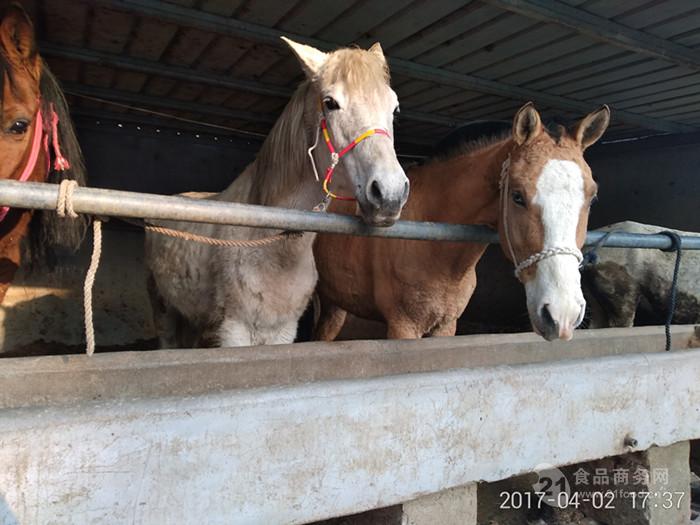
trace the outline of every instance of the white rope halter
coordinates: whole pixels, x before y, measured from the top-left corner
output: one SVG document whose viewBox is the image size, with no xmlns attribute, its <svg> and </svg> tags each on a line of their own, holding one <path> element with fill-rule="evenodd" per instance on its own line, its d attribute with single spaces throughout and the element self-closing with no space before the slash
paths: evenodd
<svg viewBox="0 0 700 525">
<path fill-rule="evenodd" d="M 573 256 L 577 261 L 580 266 L 584 258 L 579 248 L 563 247 L 556 247 L 546 248 L 541 251 L 531 255 L 519 263 L 510 238 L 507 209 L 507 200 L 509 197 L 509 182 L 510 154 L 503 163 L 499 183 L 503 230 L 506 243 L 508 249 L 515 267 L 514 274 L 519 281 L 521 273 L 528 268 L 546 259 L 560 255 L 566 255 Z"/>
</svg>

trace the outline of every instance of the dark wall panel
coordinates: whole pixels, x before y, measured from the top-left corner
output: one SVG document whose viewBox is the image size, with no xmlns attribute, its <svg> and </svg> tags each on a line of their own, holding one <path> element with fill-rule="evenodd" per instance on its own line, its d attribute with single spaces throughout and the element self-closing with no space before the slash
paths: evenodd
<svg viewBox="0 0 700 525">
<path fill-rule="evenodd" d="M 89 121 L 77 119 L 77 127 L 80 141 L 87 163 L 90 186 L 151 193 L 170 194 L 188 191 L 221 191 L 253 160 L 260 142 L 190 131 L 181 131 L 110 121 Z"/>
<path fill-rule="evenodd" d="M 589 161 L 599 185 L 599 200 L 592 210 L 591 226 L 596 227 L 625 220 L 630 220 L 677 229 L 700 232 L 700 142 L 682 144 L 669 138 L 616 145 L 604 146 L 590 156 Z"/>
</svg>

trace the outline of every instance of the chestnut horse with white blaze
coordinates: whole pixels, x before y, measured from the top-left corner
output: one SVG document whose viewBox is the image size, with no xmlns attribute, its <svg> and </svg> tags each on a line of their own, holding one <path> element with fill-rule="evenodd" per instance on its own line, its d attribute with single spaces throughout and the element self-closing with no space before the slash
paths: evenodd
<svg viewBox="0 0 700 525">
<path fill-rule="evenodd" d="M 599 139 L 608 126 L 610 114 L 606 106 L 588 115 L 570 130 L 560 125 L 549 131 L 532 104 L 528 103 L 516 113 L 510 133 L 488 140 L 477 140 L 408 171 L 412 191 L 401 217 L 407 220 L 486 225 L 498 230 L 504 253 L 516 265 L 516 274 L 526 289 L 528 313 L 534 330 L 548 340 L 559 339 L 569 340 L 584 316 L 585 304 L 581 290 L 579 268 L 591 201 L 596 195 L 597 188 L 582 152 Z M 320 314 L 315 333 L 317 339 L 333 340 L 341 330 L 347 311 L 362 318 L 386 321 L 388 338 L 417 338 L 427 335 L 454 335 L 458 318 L 467 305 L 476 285 L 476 265 L 486 248 L 485 244 L 368 238 L 323 234 L 316 237 L 315 254 L 319 277 Z M 352 214 L 352 207 L 337 202 L 331 211 Z"/>
<path fill-rule="evenodd" d="M 285 39 L 299 60 L 308 78 L 296 91 L 265 141 L 256 159 L 227 189 L 210 199 L 308 210 L 324 208 L 329 196 L 356 200 L 365 223 L 376 225 L 389 225 L 397 219 L 408 194 L 408 180 L 396 157 L 393 139 L 393 116 L 398 107 L 397 96 L 390 87 L 387 64 L 380 46 L 376 44 L 368 50 L 341 49 L 328 53 Z M 217 247 L 146 232 L 146 262 L 151 274 L 149 281 L 156 324 L 162 347 L 227 346 L 290 343 L 295 339 L 298 322 L 315 288 L 317 277 L 312 250 L 315 234 L 311 233 L 259 247 Z M 168 222 L 173 228 L 211 237 L 252 240 L 271 235 L 271 231 L 231 226 Z M 323 180 L 313 175 L 324 170 Z"/>
<path fill-rule="evenodd" d="M 0 119 L 0 179 L 39 182 L 57 182 L 68 177 L 84 183 L 84 169 L 82 155 L 69 116 L 68 107 L 58 84 L 38 54 L 32 24 L 25 12 L 17 3 L 4 6 L 0 23 L 0 92 L 2 96 Z M 38 212 L 0 207 L 0 302 L 4 297 L 21 262 L 51 263 L 51 248 L 61 246 L 73 250 L 79 246 L 85 231 L 85 219 L 58 218 L 54 212 Z M 25 254 L 30 256 L 31 261 L 23 258 L 22 241 L 28 237 Z"/>
</svg>

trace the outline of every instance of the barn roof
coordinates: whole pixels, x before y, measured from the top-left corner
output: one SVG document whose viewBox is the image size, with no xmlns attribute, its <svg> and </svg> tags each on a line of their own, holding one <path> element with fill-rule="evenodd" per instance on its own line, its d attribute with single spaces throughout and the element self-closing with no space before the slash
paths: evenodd
<svg viewBox="0 0 700 525">
<path fill-rule="evenodd" d="M 77 114 L 135 119 L 159 118 L 103 102 L 107 100 L 264 135 L 302 75 L 298 64 L 278 37 L 283 34 L 326 49 L 355 44 L 365 47 L 379 40 L 390 59 L 393 83 L 400 97 L 402 111 L 396 138 L 404 149 L 433 143 L 456 125 L 479 118 L 509 119 L 524 101 L 533 99 L 544 114 L 576 118 L 605 102 L 613 107 L 614 121 L 605 138 L 612 140 L 659 134 L 700 131 L 700 4 L 692 0 L 627 0 L 619 3 L 606 0 L 396 0 L 381 2 L 366 0 L 125 0 L 25 0 L 25 4 L 36 22 L 42 53 L 65 86 Z"/>
</svg>

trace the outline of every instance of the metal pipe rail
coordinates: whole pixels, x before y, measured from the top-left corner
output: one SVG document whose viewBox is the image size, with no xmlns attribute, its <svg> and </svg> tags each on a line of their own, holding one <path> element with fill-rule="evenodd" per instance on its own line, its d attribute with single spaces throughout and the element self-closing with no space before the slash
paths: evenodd
<svg viewBox="0 0 700 525">
<path fill-rule="evenodd" d="M 357 217 L 326 213 L 217 201 L 84 187 L 77 187 L 73 193 L 73 208 L 78 213 L 93 215 L 162 220 L 174 220 L 262 228 L 409 239 L 488 243 L 498 243 L 497 233 L 485 226 L 406 221 L 399 221 L 390 227 L 372 227 L 365 224 Z M 10 181 L 0 181 L 0 206 L 30 209 L 52 210 L 56 208 L 58 196 L 58 184 Z M 612 233 L 603 244 L 609 247 L 628 247 L 658 249 L 670 249 L 672 242 L 666 235 L 655 234 L 647 235 L 623 233 Z M 682 242 L 683 249 L 700 249 L 700 237 L 683 236 Z M 600 240 L 604 232 L 588 232 L 586 244 L 593 244 Z"/>
</svg>

